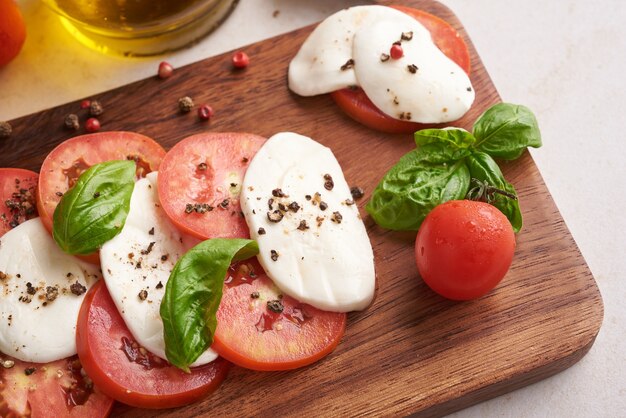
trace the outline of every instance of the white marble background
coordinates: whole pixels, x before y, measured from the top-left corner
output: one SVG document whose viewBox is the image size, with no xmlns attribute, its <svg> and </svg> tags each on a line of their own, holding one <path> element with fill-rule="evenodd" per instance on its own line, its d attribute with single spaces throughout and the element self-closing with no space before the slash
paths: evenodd
<svg viewBox="0 0 626 418">
<path fill-rule="evenodd" d="M 504 101 L 528 105 L 539 118 L 545 146 L 531 152 L 564 218 L 597 280 L 605 302 L 604 322 L 595 344 L 583 360 L 571 368 L 549 379 L 456 413 L 454 417 L 626 417 L 626 285 L 622 282 L 626 277 L 626 140 L 622 121 L 626 112 L 626 33 L 626 2 L 619 0 L 584 1 L 580 0 L 443 0 L 457 15 L 467 30 Z M 153 75 L 162 57 L 150 59 L 127 59 L 104 56 L 86 49 L 74 41 L 63 29 L 56 18 L 37 0 L 18 0 L 26 19 L 29 33 L 24 49 L 16 60 L 0 71 L 0 120 L 7 120 L 94 94 Z M 176 66 L 200 60 L 317 21 L 334 11 L 360 2 L 353 0 L 240 0 L 240 4 L 228 21 L 215 33 L 193 48 L 171 55 L 167 59 Z M 271 15 L 276 9 L 281 11 L 276 18 Z"/>
</svg>

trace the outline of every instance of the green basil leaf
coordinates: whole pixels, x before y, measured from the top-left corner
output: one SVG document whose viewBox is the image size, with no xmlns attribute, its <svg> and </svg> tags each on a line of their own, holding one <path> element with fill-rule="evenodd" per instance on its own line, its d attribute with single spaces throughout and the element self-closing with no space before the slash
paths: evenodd
<svg viewBox="0 0 626 418">
<path fill-rule="evenodd" d="M 160 315 L 163 321 L 166 356 L 169 362 L 189 373 L 189 366 L 211 345 L 217 324 L 216 315 L 221 299 L 224 280 L 228 267 L 232 262 L 247 259 L 259 253 L 257 241 L 245 239 L 226 239 L 218 238 L 201 242 L 179 259 L 170 275 L 160 307 Z"/>
<path fill-rule="evenodd" d="M 472 155 L 466 158 L 467 163 L 471 177 L 482 181 L 486 181 L 489 185 L 516 195 L 514 187 L 506 181 L 499 167 L 492 157 L 485 153 L 481 152 L 474 152 Z M 520 231 L 523 225 L 522 216 L 518 201 L 499 194 L 494 194 L 494 199 L 491 203 L 501 211 L 509 220 L 513 228 L 516 233 Z"/>
<path fill-rule="evenodd" d="M 403 156 L 399 161 L 383 178 L 374 191 L 370 200 L 365 208 L 379 226 L 395 230 L 417 230 L 425 217 L 435 206 L 448 200 L 462 199 L 468 191 L 470 178 L 469 171 L 463 159 L 440 162 L 441 156 L 447 154 L 443 151 L 450 148 L 442 144 L 427 144 Z M 459 151 L 452 149 L 452 153 Z"/>
<path fill-rule="evenodd" d="M 53 237 L 62 250 L 71 254 L 89 254 L 95 252 L 105 243 L 117 235 L 124 226 L 130 207 L 130 200 L 135 182 L 135 163 L 131 161 L 109 161 L 92 166 L 79 177 L 74 187 L 65 193 L 55 210 L 53 217 Z"/>
<path fill-rule="evenodd" d="M 532 112 L 525 106 L 506 103 L 499 103 L 490 108 L 478 118 L 473 127 L 473 133 L 476 139 L 475 148 L 479 151 L 484 152 L 496 158 L 511 160 L 518 158 L 528 146 L 538 148 L 542 145 L 541 136 L 537 121 Z"/>
<path fill-rule="evenodd" d="M 442 143 L 457 149 L 468 148 L 475 143 L 475 138 L 473 134 L 461 128 L 445 128 L 443 129 L 424 129 L 414 133 L 414 139 L 417 146 L 434 143 Z"/>
</svg>

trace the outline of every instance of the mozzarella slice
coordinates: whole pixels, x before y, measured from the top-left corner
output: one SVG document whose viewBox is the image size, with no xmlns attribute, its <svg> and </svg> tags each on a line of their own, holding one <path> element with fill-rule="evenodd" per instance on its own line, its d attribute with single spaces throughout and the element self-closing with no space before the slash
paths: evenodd
<svg viewBox="0 0 626 418">
<path fill-rule="evenodd" d="M 433 42 L 429 31 L 413 17 L 392 8 L 383 6 L 357 6 L 337 12 L 319 24 L 304 43 L 290 64 L 288 75 L 290 89 L 299 95 L 308 96 L 328 93 L 351 86 L 360 86 L 378 109 L 395 119 L 424 123 L 443 123 L 459 119 L 469 110 L 476 96 L 467 73 L 439 50 Z M 388 56 L 393 43 L 401 40 L 405 33 L 412 39 L 403 39 L 401 44 L 405 54 L 400 60 L 394 60 Z"/>
<path fill-rule="evenodd" d="M 351 199 L 350 191 L 339 165 L 331 150 L 307 137 L 292 133 L 279 133 L 270 138 L 251 161 L 243 181 L 241 205 L 253 239 L 258 241 L 260 251 L 258 259 L 268 275 L 283 292 L 301 301 L 323 310 L 342 312 L 365 309 L 372 301 L 375 288 L 375 273 L 372 247 L 357 207 Z"/>
<path fill-rule="evenodd" d="M 136 183 L 132 194 L 129 213 L 122 231 L 114 238 L 102 246 L 100 254 L 103 275 L 108 289 L 114 302 L 131 333 L 138 343 L 156 356 L 166 359 L 162 320 L 159 312 L 161 303 L 170 273 L 178 259 L 195 243 L 188 238 L 184 238 L 168 220 L 159 203 L 157 191 L 157 172 L 152 172 Z M 198 366 L 213 361 L 218 355 L 209 348 L 191 366 Z"/>
<path fill-rule="evenodd" d="M 413 19 L 398 10 L 383 6 L 357 6 L 342 10 L 330 16 L 319 24 L 305 41 L 289 66 L 288 74 L 289 88 L 296 93 L 303 96 L 310 96 L 328 93 L 351 86 L 359 85 L 353 69 L 346 63 L 353 58 L 353 38 L 359 27 L 367 27 L 381 20 Z"/>
<path fill-rule="evenodd" d="M 19 225 L 0 238 L 0 351 L 22 361 L 44 363 L 61 359 L 76 354 L 76 324 L 80 307 L 86 290 L 99 278 L 98 268 L 62 251 L 45 228 L 39 218 L 34 218 Z"/>
<path fill-rule="evenodd" d="M 355 73 L 360 85 L 370 100 L 384 113 L 398 119 L 424 123 L 441 123 L 459 119 L 467 112 L 473 103 L 475 94 L 468 76 L 460 67 L 441 52 L 432 41 L 429 33 L 424 31 L 423 25 L 411 18 L 392 21 L 381 21 L 370 26 L 359 28 L 354 37 L 353 55 L 356 62 Z M 388 54 L 392 44 L 400 39 L 402 33 L 412 33 L 412 39 L 401 42 L 405 56 L 397 60 L 393 59 L 381 60 L 381 54 Z"/>
</svg>

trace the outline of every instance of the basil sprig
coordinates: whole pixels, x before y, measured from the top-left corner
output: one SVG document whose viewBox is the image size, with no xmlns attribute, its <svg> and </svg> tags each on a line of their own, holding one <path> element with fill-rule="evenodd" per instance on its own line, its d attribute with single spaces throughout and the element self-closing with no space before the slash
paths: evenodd
<svg viewBox="0 0 626 418">
<path fill-rule="evenodd" d="M 245 239 L 229 239 L 217 238 L 201 242 L 179 259 L 170 275 L 160 307 L 160 313 L 164 327 L 165 350 L 168 361 L 188 373 L 189 367 L 211 344 L 217 324 L 216 315 L 221 299 L 224 280 L 228 267 L 232 262 L 247 259 L 259 253 L 257 241 Z"/>
<path fill-rule="evenodd" d="M 89 254 L 95 252 L 105 243 L 117 235 L 124 226 L 130 207 L 130 200 L 135 182 L 135 163 L 131 161 L 109 161 L 94 165 L 81 174 L 74 186 L 64 194 L 56 208 L 53 217 L 53 237 L 62 250 L 70 254 Z"/>
<path fill-rule="evenodd" d="M 517 159 L 527 147 L 541 147 L 541 137 L 537 122 L 531 111 L 524 106 L 505 103 L 499 103 L 489 109 L 475 122 L 472 133 L 460 128 L 428 129 L 417 131 L 414 136 L 417 148 L 404 156 L 384 176 L 374 191 L 366 209 L 376 223 L 385 228 L 396 230 L 418 230 L 425 217 L 434 207 L 446 201 L 465 198 L 469 190 L 471 177 L 514 195 L 515 188 L 505 180 L 497 164 L 492 157 L 507 159 Z M 517 200 L 498 194 L 491 203 L 504 213 L 511 223 L 516 233 L 522 228 L 522 217 Z"/>
</svg>

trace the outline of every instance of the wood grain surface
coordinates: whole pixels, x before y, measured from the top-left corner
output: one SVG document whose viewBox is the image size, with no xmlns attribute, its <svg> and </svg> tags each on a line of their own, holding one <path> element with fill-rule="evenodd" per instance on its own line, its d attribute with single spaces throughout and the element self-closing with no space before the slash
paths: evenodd
<svg viewBox="0 0 626 418">
<path fill-rule="evenodd" d="M 525 224 L 517 239 L 517 248 L 511 271 L 494 291 L 475 301 L 460 303 L 448 301 L 431 292 L 418 276 L 413 255 L 414 233 L 389 232 L 376 226 L 363 208 L 379 179 L 405 153 L 414 147 L 411 135 L 389 135 L 366 129 L 342 114 L 328 96 L 301 98 L 289 92 L 286 81 L 287 65 L 312 28 L 306 28 L 245 47 L 252 63 L 245 71 L 232 71 L 229 53 L 178 69 L 170 80 L 151 78 L 94 96 L 106 107 L 101 119 L 103 130 L 131 130 L 150 136 L 168 148 L 187 135 L 205 131 L 245 131 L 267 136 L 284 130 L 305 134 L 330 147 L 343 167 L 349 184 L 363 187 L 367 195 L 358 202 L 374 249 L 377 274 L 377 296 L 367 311 L 351 313 L 343 341 L 332 354 L 312 366 L 289 372 L 261 373 L 234 367 L 224 384 L 215 393 L 199 403 L 172 410 L 152 411 L 135 409 L 117 404 L 112 415 L 128 417 L 253 416 L 396 416 L 401 415 L 440 416 L 540 380 L 573 365 L 591 348 L 602 321 L 603 305 L 596 283 L 553 201 L 530 155 L 526 153 L 517 161 L 501 164 L 505 176 L 518 190 Z M 62 141 L 77 134 L 63 129 L 64 115 L 79 111 L 79 101 L 12 121 L 14 136 L 0 144 L 0 165 L 38 170 L 46 154 Z M 460 22 L 447 8 L 429 0 L 397 2 L 420 8 L 440 16 L 456 27 L 469 43 L 472 57 L 472 81 L 477 94 L 473 108 L 457 125 L 470 129 L 477 116 L 501 99 Z M 188 95 L 198 103 L 211 103 L 216 113 L 211 123 L 200 122 L 194 113 L 182 115 L 177 112 L 177 98 Z"/>
</svg>

